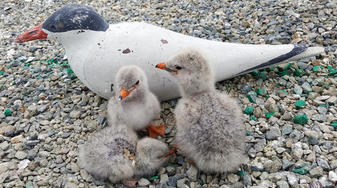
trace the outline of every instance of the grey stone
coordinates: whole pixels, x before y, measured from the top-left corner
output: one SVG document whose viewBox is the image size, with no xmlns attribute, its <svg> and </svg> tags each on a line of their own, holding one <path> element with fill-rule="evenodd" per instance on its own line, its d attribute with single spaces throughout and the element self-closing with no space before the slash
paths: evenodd
<svg viewBox="0 0 337 188">
<path fill-rule="evenodd" d="M 138 181 L 138 185 L 141 186 L 148 186 L 150 183 L 150 181 L 144 178 L 142 178 Z"/>
<path fill-rule="evenodd" d="M 328 163 L 325 159 L 321 158 L 318 157 L 316 160 L 317 164 L 325 170 L 328 171 L 330 170 L 330 167 Z"/>
<path fill-rule="evenodd" d="M 294 93 L 299 95 L 302 94 L 303 90 L 300 86 L 296 84 L 294 87 Z"/>
<path fill-rule="evenodd" d="M 301 142 L 298 142 L 292 145 L 292 153 L 296 160 L 297 159 L 301 159 L 302 155 L 303 155 L 302 144 Z"/>
<path fill-rule="evenodd" d="M 289 188 L 289 186 L 287 182 L 285 181 L 280 181 L 276 182 L 276 183 L 279 188 Z"/>
<path fill-rule="evenodd" d="M 288 183 L 292 186 L 295 186 L 298 182 L 298 178 L 293 174 L 289 174 L 291 173 L 287 174 Z"/>
<path fill-rule="evenodd" d="M 317 178 L 317 177 L 321 177 L 323 174 L 323 169 L 319 166 L 317 167 L 316 167 L 310 170 L 309 172 L 311 176 Z"/>
<path fill-rule="evenodd" d="M 304 92 L 308 92 L 307 93 L 312 91 L 311 85 L 307 82 L 304 82 L 301 87 L 303 88 Z"/>
<path fill-rule="evenodd" d="M 328 177 L 331 182 L 337 182 L 337 174 L 333 171 L 329 171 Z"/>
<path fill-rule="evenodd" d="M 292 126 L 290 125 L 285 125 L 282 129 L 282 135 L 287 135 L 291 133 L 292 131 Z"/>
<path fill-rule="evenodd" d="M 186 172 L 186 173 L 188 177 L 191 181 L 197 181 L 197 176 L 198 172 L 197 168 L 195 168 L 192 164 L 190 167 Z"/>
<path fill-rule="evenodd" d="M 252 184 L 252 180 L 250 174 L 247 173 L 243 175 L 245 176 L 242 177 L 243 184 L 246 186 L 251 186 Z"/>
<path fill-rule="evenodd" d="M 177 187 L 180 188 L 185 188 L 189 187 L 185 184 L 186 180 L 185 178 L 178 180 L 177 183 Z"/>
<path fill-rule="evenodd" d="M 25 159 L 27 157 L 27 153 L 23 151 L 17 151 L 15 155 L 16 158 L 20 160 Z"/>
<path fill-rule="evenodd" d="M 169 166 L 167 167 L 166 168 L 166 172 L 167 172 L 169 176 L 171 176 L 175 175 L 176 171 L 175 167 Z"/>
<path fill-rule="evenodd" d="M 294 163 L 285 159 L 286 160 L 282 160 L 282 170 L 287 170 L 293 166 L 294 164 Z"/>
<path fill-rule="evenodd" d="M 266 135 L 266 139 L 270 140 L 274 140 L 279 138 L 281 135 L 281 130 L 280 132 L 279 128 L 275 127 L 271 127 L 270 129 L 271 130 L 267 132 Z"/>
<path fill-rule="evenodd" d="M 81 113 L 82 112 L 78 111 L 74 110 L 75 111 L 71 111 L 69 115 L 71 118 L 78 119 L 80 117 Z"/>
<path fill-rule="evenodd" d="M 160 184 L 166 184 L 168 181 L 168 175 L 166 174 L 161 174 L 160 177 Z"/>
</svg>

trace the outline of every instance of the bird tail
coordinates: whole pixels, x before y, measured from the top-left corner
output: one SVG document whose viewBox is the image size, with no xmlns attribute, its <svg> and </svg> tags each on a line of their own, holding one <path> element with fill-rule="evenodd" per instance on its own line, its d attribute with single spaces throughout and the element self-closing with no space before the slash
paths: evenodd
<svg viewBox="0 0 337 188">
<path fill-rule="evenodd" d="M 285 54 L 283 54 L 274 58 L 269 60 L 269 61 L 259 64 L 253 67 L 247 69 L 237 74 L 238 75 L 246 74 L 247 73 L 252 72 L 252 71 L 261 69 L 274 65 L 278 65 L 286 62 L 293 61 L 308 57 L 314 56 L 324 52 L 324 48 L 322 47 L 307 47 L 307 45 L 303 44 L 296 44 L 292 45 L 294 46 L 292 50 Z"/>
</svg>

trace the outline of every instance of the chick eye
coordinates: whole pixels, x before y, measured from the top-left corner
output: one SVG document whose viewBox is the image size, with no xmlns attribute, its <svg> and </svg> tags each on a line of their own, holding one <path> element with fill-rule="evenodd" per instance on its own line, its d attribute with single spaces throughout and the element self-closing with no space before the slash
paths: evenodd
<svg viewBox="0 0 337 188">
<path fill-rule="evenodd" d="M 183 68 L 177 65 L 174 67 L 178 70 L 181 70 Z"/>
<path fill-rule="evenodd" d="M 139 84 L 139 80 L 134 84 L 137 85 Z"/>
</svg>

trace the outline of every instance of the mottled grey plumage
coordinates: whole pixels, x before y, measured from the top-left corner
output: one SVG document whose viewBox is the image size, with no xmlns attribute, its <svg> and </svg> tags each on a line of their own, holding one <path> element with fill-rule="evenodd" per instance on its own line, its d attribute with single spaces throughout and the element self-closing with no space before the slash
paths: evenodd
<svg viewBox="0 0 337 188">
<path fill-rule="evenodd" d="M 153 174 L 158 168 L 167 162 L 168 158 L 162 158 L 169 150 L 166 144 L 158 140 L 150 138 L 144 138 L 138 141 L 137 136 L 133 130 L 122 124 L 116 124 L 116 125 L 105 128 L 94 134 L 84 145 L 80 146 L 80 150 L 79 155 L 80 165 L 86 169 L 91 174 L 95 177 L 103 180 L 108 179 L 113 183 L 134 177 L 139 177 Z"/>
<path fill-rule="evenodd" d="M 160 119 L 160 104 L 157 98 L 149 89 L 147 79 L 145 73 L 138 67 L 134 65 L 121 67 L 116 76 L 115 96 L 111 97 L 108 103 L 107 109 L 108 119 L 109 124 L 112 125 L 120 123 L 126 124 L 126 125 L 135 130 L 139 130 L 145 128 L 152 120 L 156 120 Z M 133 87 L 137 88 L 128 96 L 122 100 L 119 100 L 119 91 L 123 88 L 129 90 L 133 88 Z"/>
<path fill-rule="evenodd" d="M 178 81 L 181 87 L 182 97 L 179 101 L 175 110 L 175 115 L 177 123 L 177 131 L 175 141 L 182 153 L 189 158 L 193 160 L 196 165 L 200 170 L 208 172 L 226 172 L 236 170 L 240 164 L 245 163 L 248 159 L 245 153 L 245 130 L 242 118 L 243 116 L 240 108 L 236 101 L 228 96 L 215 90 L 214 83 L 214 77 L 208 65 L 207 60 L 197 51 L 192 49 L 189 49 L 179 54 L 166 63 L 166 67 Z"/>
</svg>

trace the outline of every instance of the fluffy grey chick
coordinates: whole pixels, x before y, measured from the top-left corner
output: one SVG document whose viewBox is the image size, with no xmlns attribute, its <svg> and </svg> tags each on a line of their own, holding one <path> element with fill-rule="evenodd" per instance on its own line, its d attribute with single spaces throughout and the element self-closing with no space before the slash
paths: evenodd
<svg viewBox="0 0 337 188">
<path fill-rule="evenodd" d="M 174 57 L 165 63 L 158 64 L 156 67 L 170 72 L 179 81 L 182 96 L 177 105 L 175 110 L 175 114 L 177 125 L 177 131 L 175 141 L 181 152 L 193 161 L 200 170 L 208 172 L 224 172 L 233 171 L 237 169 L 239 165 L 246 162 L 248 158 L 245 153 L 245 130 L 242 118 L 243 116 L 240 108 L 236 101 L 228 96 L 217 91 L 214 86 L 214 76 L 209 66 L 207 60 L 197 51 L 192 49 L 188 49 Z"/>
<path fill-rule="evenodd" d="M 140 177 L 150 175 L 167 162 L 168 157 L 163 157 L 169 150 L 166 144 L 158 140 L 150 138 L 144 138 L 138 141 L 137 136 L 133 130 L 122 124 L 118 124 L 118 125 L 107 127 L 94 134 L 84 145 L 80 146 L 79 158 L 80 164 L 86 170 L 95 177 L 103 180 L 107 179 L 114 183 L 134 177 Z"/>
<path fill-rule="evenodd" d="M 131 128 L 135 130 L 139 130 L 144 128 L 148 126 L 151 121 L 160 120 L 160 104 L 156 96 L 149 90 L 147 78 L 144 72 L 138 67 L 134 65 L 121 67 L 116 75 L 116 83 L 115 87 L 116 95 L 111 98 L 108 103 L 107 110 L 107 115 L 109 124 L 112 125 L 121 123 L 125 124 Z M 153 126 L 149 125 L 148 130 L 151 137 L 155 137 L 158 135 L 164 135 L 165 130 L 166 126 Z"/>
</svg>

